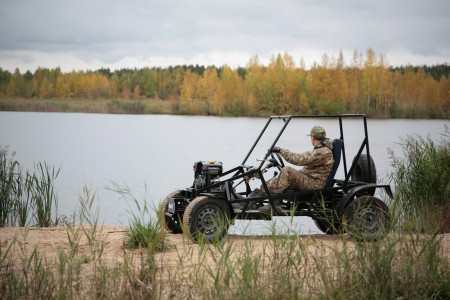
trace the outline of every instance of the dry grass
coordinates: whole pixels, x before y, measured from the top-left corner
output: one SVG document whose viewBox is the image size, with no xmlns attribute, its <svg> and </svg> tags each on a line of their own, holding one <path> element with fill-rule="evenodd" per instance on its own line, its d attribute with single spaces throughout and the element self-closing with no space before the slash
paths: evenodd
<svg viewBox="0 0 450 300">
<path fill-rule="evenodd" d="M 130 249 L 124 248 L 125 227 L 93 227 L 85 225 L 82 227 L 24 228 L 1 228 L 0 266 L 2 295 L 13 298 L 33 297 L 38 298 L 117 298 L 146 297 L 162 299 L 178 298 L 187 299 L 275 299 L 283 298 L 302 299 L 318 298 L 331 299 L 344 299 L 413 297 L 426 298 L 435 296 L 442 299 L 450 295 L 449 284 L 450 235 L 432 236 L 388 236 L 383 242 L 356 244 L 346 236 L 315 235 L 297 236 L 243 237 L 230 236 L 218 244 L 195 244 L 181 234 L 170 234 L 166 235 L 173 247 L 162 252 L 149 252 L 146 248 Z M 94 243 L 89 237 L 93 230 L 96 234 Z"/>
<path fill-rule="evenodd" d="M 24 99 L 0 99 L 0 111 L 17 111 L 40 112 L 70 112 L 93 113 L 116 114 L 169 114 L 173 112 L 173 103 L 169 101 L 156 100 L 152 99 L 66 99 L 42 99 L 38 98 Z"/>
</svg>

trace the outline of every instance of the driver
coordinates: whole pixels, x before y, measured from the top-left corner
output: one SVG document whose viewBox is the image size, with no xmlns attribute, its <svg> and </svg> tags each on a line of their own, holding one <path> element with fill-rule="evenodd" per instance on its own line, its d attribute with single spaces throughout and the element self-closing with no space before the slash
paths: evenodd
<svg viewBox="0 0 450 300">
<path fill-rule="evenodd" d="M 332 149 L 334 144 L 326 137 L 326 132 L 324 128 L 320 126 L 314 126 L 311 130 L 310 134 L 311 142 L 314 147 L 312 151 L 307 151 L 300 154 L 291 152 L 287 149 L 276 147 L 273 148 L 273 152 L 280 153 L 283 158 L 290 163 L 299 166 L 305 166 L 300 171 L 288 166 L 282 168 L 278 176 L 271 179 L 266 183 L 271 194 L 282 193 L 288 189 L 305 190 L 311 190 L 320 189 L 324 187 L 334 162 Z M 266 196 L 263 187 L 253 190 L 253 196 Z M 274 202 L 276 210 L 280 213 L 282 212 L 281 205 L 282 199 L 276 199 Z M 270 213 L 271 209 L 270 204 L 259 208 L 260 212 Z"/>
</svg>

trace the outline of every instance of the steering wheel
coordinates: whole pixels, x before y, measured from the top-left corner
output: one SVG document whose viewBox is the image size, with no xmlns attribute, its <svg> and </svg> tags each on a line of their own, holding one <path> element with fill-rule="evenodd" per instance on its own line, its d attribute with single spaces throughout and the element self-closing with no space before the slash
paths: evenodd
<svg viewBox="0 0 450 300">
<path fill-rule="evenodd" d="M 276 167 L 277 167 L 280 172 L 281 170 L 281 169 L 285 167 L 284 161 L 283 160 L 281 156 L 278 152 L 271 152 L 270 156 L 271 154 L 272 159 L 276 161 Z"/>
</svg>

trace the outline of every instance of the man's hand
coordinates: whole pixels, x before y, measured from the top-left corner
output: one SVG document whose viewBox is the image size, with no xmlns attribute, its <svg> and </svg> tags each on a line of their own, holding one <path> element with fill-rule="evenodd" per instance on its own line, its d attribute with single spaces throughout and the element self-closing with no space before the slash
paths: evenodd
<svg viewBox="0 0 450 300">
<path fill-rule="evenodd" d="M 272 152 L 275 153 L 280 153 L 281 149 L 280 147 L 275 147 L 277 146 L 273 147 Z"/>
</svg>

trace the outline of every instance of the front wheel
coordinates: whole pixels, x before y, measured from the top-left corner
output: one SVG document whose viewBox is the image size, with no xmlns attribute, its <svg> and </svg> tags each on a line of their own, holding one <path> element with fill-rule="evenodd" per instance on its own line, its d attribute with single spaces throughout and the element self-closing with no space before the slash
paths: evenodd
<svg viewBox="0 0 450 300">
<path fill-rule="evenodd" d="M 230 222 L 230 211 L 226 202 L 207 196 L 198 196 L 186 208 L 183 218 L 183 226 L 185 231 L 194 242 L 198 242 L 200 240 L 210 243 L 219 241 L 227 234 Z"/>
<path fill-rule="evenodd" d="M 378 198 L 371 196 L 364 196 L 355 199 L 348 205 L 344 213 L 343 224 L 346 232 L 347 232 L 358 241 L 372 241 L 377 240 L 385 236 L 388 231 L 390 220 L 389 210 L 386 204 Z"/>
<path fill-rule="evenodd" d="M 178 190 L 171 193 L 161 202 L 159 210 L 160 215 L 162 224 L 165 229 L 170 231 L 175 234 L 183 233 L 182 232 L 182 227 L 180 223 L 182 216 L 178 214 L 178 211 L 175 216 L 170 217 L 166 215 L 167 209 L 168 211 L 169 198 L 177 197 L 182 195 L 182 190 Z"/>
</svg>

